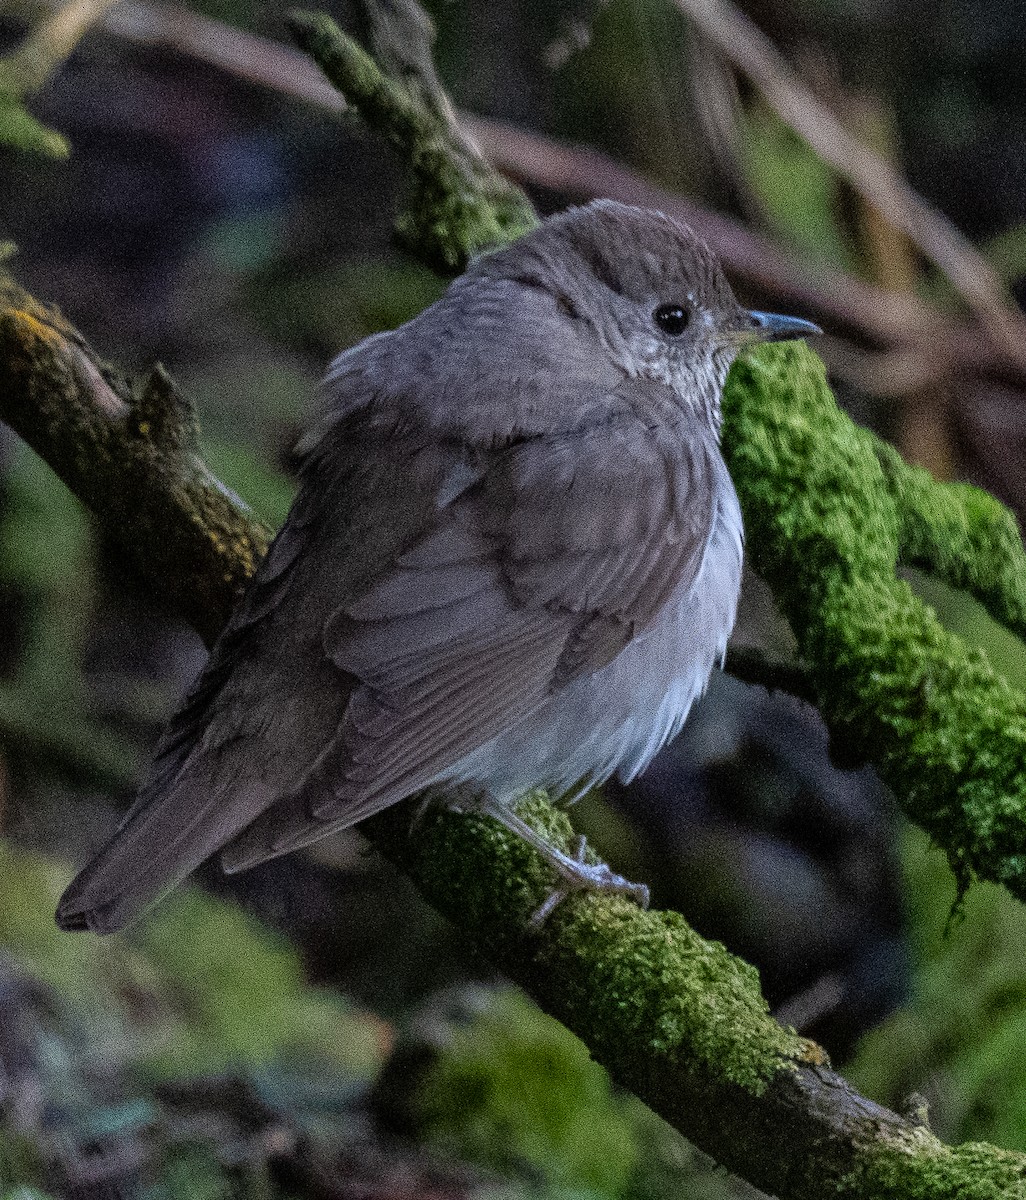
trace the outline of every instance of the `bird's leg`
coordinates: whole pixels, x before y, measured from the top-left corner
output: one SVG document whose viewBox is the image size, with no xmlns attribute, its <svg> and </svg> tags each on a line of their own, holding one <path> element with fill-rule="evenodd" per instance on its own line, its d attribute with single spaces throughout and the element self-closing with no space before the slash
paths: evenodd
<svg viewBox="0 0 1026 1200">
<path fill-rule="evenodd" d="M 637 901 L 642 908 L 648 908 L 650 891 L 646 885 L 631 882 L 615 872 L 603 862 L 591 864 L 586 861 L 587 843 L 584 835 L 578 835 L 573 856 L 560 851 L 529 825 L 507 805 L 468 784 L 454 786 L 442 784 L 429 787 L 421 796 L 410 822 L 409 834 L 415 833 L 429 806 L 439 803 L 451 811 L 463 813 L 474 812 L 490 816 L 533 847 L 560 876 L 561 886 L 553 889 L 532 916 L 530 924 L 538 928 L 573 890 L 586 890 L 626 895 Z"/>
<path fill-rule="evenodd" d="M 481 811 L 480 798 L 479 793 L 466 784 L 452 785 L 436 784 L 427 786 L 419 795 L 407 831 L 410 837 L 416 834 L 428 810 L 433 806 L 439 806 L 449 811 L 460 813 Z"/>
<path fill-rule="evenodd" d="M 506 805 L 488 795 L 475 796 L 477 810 L 491 816 L 536 849 L 561 878 L 562 886 L 553 890 L 531 918 L 531 925 L 540 926 L 558 905 L 572 890 L 588 890 L 626 895 L 636 900 L 642 908 L 648 908 L 650 891 L 646 885 L 632 882 L 617 874 L 604 862 L 590 864 L 585 861 L 587 846 L 585 837 L 579 836 L 573 858 L 552 845 Z M 466 797 L 461 797 L 462 804 L 466 806 Z"/>
<path fill-rule="evenodd" d="M 550 891 L 543 902 L 531 916 L 529 923 L 533 928 L 540 928 L 555 909 L 569 894 L 569 889 L 565 887 L 557 887 Z M 585 835 L 577 835 L 573 860 L 584 864 L 587 850 L 587 843 Z"/>
</svg>

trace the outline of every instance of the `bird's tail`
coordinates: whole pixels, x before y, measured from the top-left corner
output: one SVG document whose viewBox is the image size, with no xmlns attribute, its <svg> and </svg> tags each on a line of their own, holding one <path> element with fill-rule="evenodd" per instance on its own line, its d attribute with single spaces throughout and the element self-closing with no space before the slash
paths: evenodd
<svg viewBox="0 0 1026 1200">
<path fill-rule="evenodd" d="M 168 787 L 154 787 L 144 792 L 107 846 L 74 879 L 59 902 L 56 917 L 59 927 L 68 931 L 89 930 L 102 934 L 111 933 L 133 921 L 235 835 L 276 799 L 277 790 L 258 780 L 234 780 L 230 787 L 224 786 L 225 771 L 212 772 L 209 755 L 200 754 L 187 764 Z M 234 747 L 233 758 L 242 748 Z"/>
</svg>

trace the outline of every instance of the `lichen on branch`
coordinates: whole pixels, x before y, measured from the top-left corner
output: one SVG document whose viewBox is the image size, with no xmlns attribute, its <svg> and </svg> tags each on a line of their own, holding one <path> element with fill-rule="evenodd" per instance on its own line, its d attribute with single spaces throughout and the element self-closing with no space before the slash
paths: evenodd
<svg viewBox="0 0 1026 1200">
<path fill-rule="evenodd" d="M 69 488 L 88 506 L 101 527 L 118 545 L 168 609 L 190 622 L 209 643 L 217 635 L 268 545 L 271 533 L 212 474 L 200 454 L 196 413 L 159 365 L 143 380 L 131 383 L 94 354 L 79 333 L 55 310 L 37 302 L 0 271 L 0 417 L 48 462 Z"/>
</svg>

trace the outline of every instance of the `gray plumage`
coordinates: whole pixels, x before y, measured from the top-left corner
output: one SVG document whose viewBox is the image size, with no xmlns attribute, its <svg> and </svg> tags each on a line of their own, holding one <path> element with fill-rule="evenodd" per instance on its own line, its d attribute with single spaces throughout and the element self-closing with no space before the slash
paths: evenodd
<svg viewBox="0 0 1026 1200">
<path fill-rule="evenodd" d="M 535 784 L 563 791 L 612 775 L 634 776 L 679 728 L 724 649 L 734 618 L 741 574 L 742 536 L 738 501 L 718 447 L 720 394 L 731 359 L 750 340 L 813 331 L 807 323 L 746 312 L 737 304 L 714 258 L 690 230 L 661 214 L 602 202 L 552 218 L 522 241 L 476 261 L 439 302 L 395 332 L 375 336 L 338 357 L 325 379 L 326 414 L 303 441 L 301 488 L 294 507 L 189 697 L 159 744 L 151 776 L 113 840 L 68 888 L 57 912 L 62 927 L 110 932 L 131 919 L 216 851 L 227 870 L 238 870 L 343 828 L 434 783 L 473 785 L 504 806 Z M 664 305 L 681 309 L 685 328 L 669 334 L 652 315 Z"/>
</svg>

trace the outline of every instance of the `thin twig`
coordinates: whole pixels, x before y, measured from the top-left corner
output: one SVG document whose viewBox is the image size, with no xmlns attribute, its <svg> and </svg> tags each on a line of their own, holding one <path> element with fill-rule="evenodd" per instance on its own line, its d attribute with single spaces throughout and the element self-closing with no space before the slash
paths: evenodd
<svg viewBox="0 0 1026 1200">
<path fill-rule="evenodd" d="M 732 644 L 728 649 L 724 670 L 738 680 L 773 691 L 780 691 L 793 696 L 815 706 L 818 699 L 814 682 L 805 665 L 797 661 L 786 661 L 773 658 L 759 647 Z"/>
<path fill-rule="evenodd" d="M 4 85 L 23 97 L 39 90 L 56 69 L 68 58 L 86 32 L 107 14 L 117 0 L 71 0 L 31 30 L 16 51 L 3 61 Z"/>
<path fill-rule="evenodd" d="M 729 0 L 673 0 L 674 4 L 698 26 L 709 42 L 756 84 L 771 108 L 853 187 L 905 234 L 944 274 L 981 317 L 1008 354 L 1026 363 L 1026 323 L 1012 305 L 1003 285 L 986 260 L 943 214 L 926 202 L 888 162 L 847 130 L 840 120 L 806 86 L 763 32 Z"/>
</svg>

